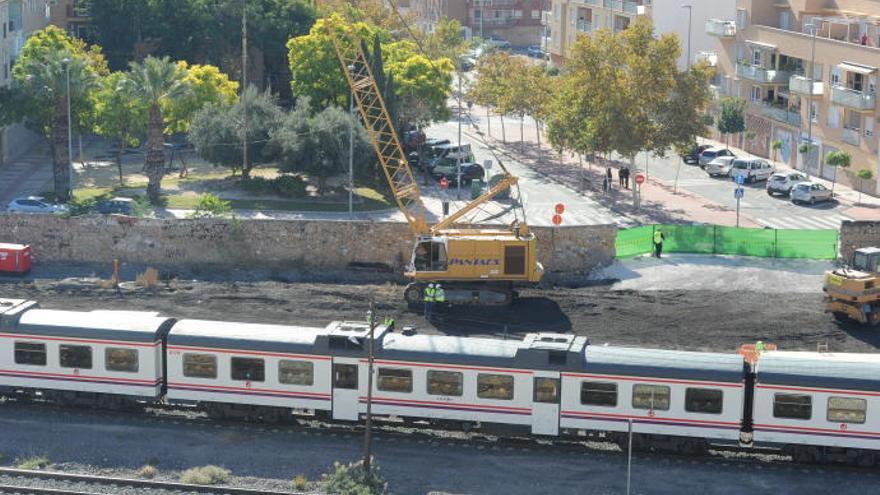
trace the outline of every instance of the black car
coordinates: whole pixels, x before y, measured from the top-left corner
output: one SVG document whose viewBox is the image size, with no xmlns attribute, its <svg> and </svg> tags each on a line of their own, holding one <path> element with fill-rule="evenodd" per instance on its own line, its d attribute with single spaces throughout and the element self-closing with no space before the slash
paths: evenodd
<svg viewBox="0 0 880 495">
<path fill-rule="evenodd" d="M 689 152 L 682 156 L 683 159 L 686 164 L 698 164 L 701 153 L 707 149 L 711 148 L 711 145 L 698 145 Z"/>
<path fill-rule="evenodd" d="M 103 214 L 113 214 L 132 215 L 132 208 L 133 200 L 129 198 L 117 197 L 111 199 L 102 201 L 96 205 L 96 212 Z"/>
<path fill-rule="evenodd" d="M 468 185 L 475 180 L 483 180 L 485 176 L 485 171 L 481 165 L 474 163 L 461 163 L 461 175 L 462 185 Z M 432 171 L 432 175 L 439 179 L 446 177 L 449 182 L 450 186 L 456 186 L 458 177 L 457 172 L 457 165 L 455 166 L 441 166 L 435 167 Z"/>
</svg>

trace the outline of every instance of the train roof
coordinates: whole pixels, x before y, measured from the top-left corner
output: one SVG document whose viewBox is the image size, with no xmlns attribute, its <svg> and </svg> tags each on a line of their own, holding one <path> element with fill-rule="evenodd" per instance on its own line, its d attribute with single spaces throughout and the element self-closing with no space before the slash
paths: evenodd
<svg viewBox="0 0 880 495">
<path fill-rule="evenodd" d="M 16 334 L 45 336 L 140 342 L 154 342 L 160 339 L 174 320 L 151 312 L 99 310 L 84 312 L 42 309 L 32 309 L 23 313 L 18 320 L 17 324 L 6 330 Z"/>
<path fill-rule="evenodd" d="M 743 358 L 736 354 L 683 351 L 591 345 L 586 350 L 585 372 L 593 373 L 664 378 L 740 382 L 743 378 Z"/>
<path fill-rule="evenodd" d="M 771 351 L 763 354 L 758 361 L 756 369 L 758 383 L 823 388 L 875 391 L 880 391 L 880 354 L 798 352 L 786 351 Z"/>
<path fill-rule="evenodd" d="M 226 349 L 236 349 L 278 352 L 314 353 L 317 338 L 326 332 L 325 328 L 313 327 L 247 323 L 188 319 L 183 319 L 176 322 L 169 332 L 168 339 L 169 345 L 177 345 Z"/>
</svg>

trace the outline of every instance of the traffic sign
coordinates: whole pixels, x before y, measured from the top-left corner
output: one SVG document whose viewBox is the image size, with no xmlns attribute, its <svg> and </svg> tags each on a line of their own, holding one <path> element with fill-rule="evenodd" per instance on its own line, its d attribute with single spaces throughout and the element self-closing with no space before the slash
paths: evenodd
<svg viewBox="0 0 880 495">
<path fill-rule="evenodd" d="M 640 185 L 644 183 L 645 181 L 645 175 L 643 174 L 636 174 L 635 179 L 636 184 Z"/>
<path fill-rule="evenodd" d="M 742 199 L 744 196 L 744 188 L 740 187 L 737 187 L 734 191 L 734 195 L 735 199 Z"/>
<path fill-rule="evenodd" d="M 565 212 L 565 207 L 563 203 L 557 203 L 555 206 L 555 212 L 557 215 L 561 215 Z"/>
<path fill-rule="evenodd" d="M 561 224 L 562 222 L 562 216 L 558 214 L 557 214 L 552 217 L 552 223 L 557 226 Z"/>
<path fill-rule="evenodd" d="M 740 185 L 744 184 L 744 176 L 740 175 L 736 175 L 735 178 L 736 183 Z"/>
</svg>

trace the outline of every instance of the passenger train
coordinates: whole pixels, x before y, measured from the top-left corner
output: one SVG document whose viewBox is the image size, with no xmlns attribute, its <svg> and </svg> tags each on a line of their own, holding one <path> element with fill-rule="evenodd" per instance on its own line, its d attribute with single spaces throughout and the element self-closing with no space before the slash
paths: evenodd
<svg viewBox="0 0 880 495">
<path fill-rule="evenodd" d="M 428 335 L 405 335 L 383 325 L 375 329 L 372 413 L 405 421 L 447 428 L 555 437 L 598 437 L 626 445 L 631 427 L 635 448 L 700 454 L 713 445 L 779 449 L 802 462 L 842 461 L 871 466 L 880 458 L 880 359 L 879 355 L 768 351 L 752 362 L 737 354 L 648 349 L 591 344 L 585 336 L 533 333 L 519 341 Z M 41 309 L 35 301 L 0 299 L 0 396 L 115 408 L 170 405 L 198 407 L 213 418 L 236 418 L 272 422 L 298 415 L 312 415 L 338 421 L 358 421 L 366 414 L 369 330 L 364 322 L 335 322 L 320 328 L 168 318 L 155 313 L 99 310 L 83 312 Z"/>
</svg>

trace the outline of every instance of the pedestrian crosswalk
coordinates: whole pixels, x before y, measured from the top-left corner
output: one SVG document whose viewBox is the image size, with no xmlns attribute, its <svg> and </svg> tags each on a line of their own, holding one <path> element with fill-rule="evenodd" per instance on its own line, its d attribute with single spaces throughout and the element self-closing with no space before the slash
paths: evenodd
<svg viewBox="0 0 880 495">
<path fill-rule="evenodd" d="M 808 216 L 794 215 L 782 217 L 760 217 L 754 219 L 759 223 L 767 227 L 779 229 L 839 229 L 843 220 L 850 220 L 852 219 L 844 215 L 836 214 L 818 216 L 814 215 Z"/>
</svg>

